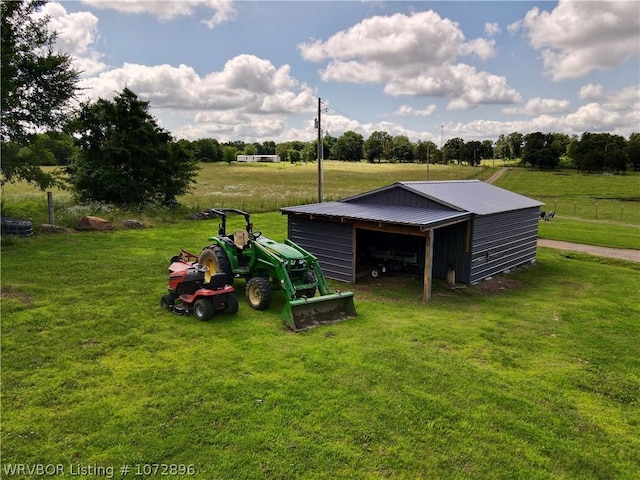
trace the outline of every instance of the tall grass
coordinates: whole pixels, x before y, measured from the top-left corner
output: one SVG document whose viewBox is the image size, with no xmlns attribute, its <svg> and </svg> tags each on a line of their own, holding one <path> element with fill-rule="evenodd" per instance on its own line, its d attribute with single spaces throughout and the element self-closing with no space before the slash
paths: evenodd
<svg viewBox="0 0 640 480">
<path fill-rule="evenodd" d="M 78 205 L 68 191 L 54 189 L 55 223 L 71 228 L 84 215 L 91 214 L 101 216 L 117 224 L 128 218 L 135 218 L 149 225 L 159 225 L 180 221 L 199 211 L 214 207 L 234 207 L 254 213 L 277 211 L 280 207 L 318 202 L 318 175 L 317 164 L 263 164 L 212 163 L 203 165 L 194 189 L 179 199 L 180 205 L 175 208 L 145 207 L 126 210 L 103 204 Z M 629 173 L 622 175 L 584 175 L 570 170 L 536 171 L 520 168 L 510 168 L 496 181 L 495 185 L 539 200 L 547 204 L 541 209 L 556 212 L 556 220 L 540 226 L 541 237 L 616 247 L 637 248 L 640 241 L 640 203 L 639 199 L 640 173 Z M 324 161 L 324 201 L 337 200 L 399 181 L 426 180 L 428 166 L 413 164 L 377 164 Z M 31 220 L 37 225 L 48 221 L 46 194 L 24 184 L 9 184 L 2 188 L 2 214 Z M 452 165 L 429 165 L 429 180 L 479 179 L 485 180 L 498 169 L 489 166 L 475 167 Z"/>
<path fill-rule="evenodd" d="M 146 205 L 137 209 L 125 210 L 102 204 L 77 205 L 69 191 L 53 189 L 56 223 L 72 227 L 83 215 L 91 213 L 116 221 L 133 216 L 156 224 L 184 218 L 196 212 L 213 207 L 232 207 L 254 212 L 277 211 L 280 207 L 318 202 L 318 164 L 292 164 L 288 163 L 270 164 L 211 163 L 203 164 L 195 185 L 191 192 L 179 198 L 180 208 L 166 209 Z M 397 181 L 426 180 L 426 165 L 406 164 L 374 164 L 325 161 L 323 171 L 325 201 L 336 200 Z M 23 183 L 4 185 L 3 190 L 3 215 L 23 217 L 38 223 L 48 221 L 46 193 Z M 429 169 L 429 178 L 435 180 L 486 178 L 490 174 L 487 169 L 478 167 L 431 165 Z"/>
</svg>

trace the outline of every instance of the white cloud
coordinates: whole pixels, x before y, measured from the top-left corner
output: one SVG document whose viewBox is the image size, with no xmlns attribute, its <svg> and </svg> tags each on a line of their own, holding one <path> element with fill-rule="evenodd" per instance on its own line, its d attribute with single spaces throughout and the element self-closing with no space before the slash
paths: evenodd
<svg viewBox="0 0 640 480">
<path fill-rule="evenodd" d="M 73 61 L 73 66 L 86 76 L 96 74 L 104 70 L 106 66 L 101 60 L 103 55 L 97 52 L 93 47 L 97 34 L 98 18 L 89 12 L 68 13 L 62 4 L 54 2 L 48 2 L 33 17 L 38 18 L 49 16 L 48 29 L 56 32 L 56 48 L 61 51 L 70 55 Z"/>
<path fill-rule="evenodd" d="M 183 0 L 177 1 L 155 0 L 83 0 L 83 3 L 90 5 L 97 8 L 106 8 L 113 9 L 120 12 L 132 14 L 147 14 L 155 16 L 162 21 L 169 21 L 180 16 L 191 16 L 199 8 L 207 8 L 212 10 L 216 13 L 209 19 L 202 22 L 210 28 L 212 28 L 219 24 L 234 19 L 236 14 L 236 11 L 232 0 Z"/>
<path fill-rule="evenodd" d="M 502 109 L 503 113 L 508 114 L 540 115 L 545 114 L 549 114 L 567 112 L 569 105 L 569 101 L 565 100 L 542 98 L 532 98 L 522 107 L 513 107 Z"/>
<path fill-rule="evenodd" d="M 617 90 L 605 90 L 603 86 L 598 84 L 588 84 L 580 89 L 579 94 L 580 99 L 588 102 L 597 103 L 608 110 L 619 111 L 640 111 L 640 85 L 627 87 Z"/>
<path fill-rule="evenodd" d="M 523 28 L 533 48 L 540 51 L 545 71 L 555 80 L 580 77 L 592 71 L 609 69 L 622 63 L 632 57 L 640 57 L 640 5 L 634 1 L 619 1 L 583 2 L 560 0 L 558 5 L 552 12 L 542 11 L 537 7 L 530 10 L 522 21 L 511 25 L 510 32 Z"/>
<path fill-rule="evenodd" d="M 588 84 L 580 89 L 579 94 L 579 98 L 586 101 L 593 100 L 599 100 L 603 98 L 604 90 L 604 86 L 597 84 Z"/>
<path fill-rule="evenodd" d="M 408 16 L 401 13 L 390 16 L 377 16 L 368 18 L 344 31 L 339 32 L 331 37 L 325 42 L 318 40 L 297 46 L 305 60 L 316 62 L 328 59 L 343 60 L 358 59 L 364 63 L 377 63 L 389 66 L 404 66 L 408 64 L 414 68 L 416 64 L 437 65 L 453 58 L 464 41 L 464 36 L 455 22 L 440 18 L 438 14 L 432 11 L 427 11 Z"/>
<path fill-rule="evenodd" d="M 314 62 L 328 61 L 326 68 L 321 71 L 321 78 L 325 81 L 356 83 L 384 83 L 384 93 L 391 95 L 437 96 L 453 99 L 449 108 L 470 108 L 479 104 L 494 103 L 502 104 L 520 102 L 520 94 L 508 85 L 505 77 L 497 76 L 457 62 L 458 56 L 473 55 L 485 60 L 495 55 L 495 41 L 481 38 L 467 41 L 458 24 L 442 18 L 432 10 L 408 15 L 377 16 L 366 19 L 346 30 L 336 33 L 325 41 L 317 40 L 297 45 L 303 59 Z"/>
<path fill-rule="evenodd" d="M 501 33 L 501 29 L 498 23 L 493 22 L 495 23 L 485 23 L 485 27 L 484 30 L 486 35 L 489 36 L 493 36 L 497 34 Z"/>
<path fill-rule="evenodd" d="M 175 67 L 168 65 L 149 66 L 125 63 L 121 68 L 111 70 L 91 79 L 85 79 L 82 83 L 85 95 L 88 99 L 109 98 L 127 87 L 144 99 L 151 102 L 155 108 L 170 108 L 178 110 L 233 110 L 255 113 L 298 113 L 304 111 L 314 111 L 314 96 L 309 88 L 290 76 L 290 70 L 288 64 L 276 69 L 269 61 L 250 55 L 239 55 L 226 63 L 222 71 L 211 73 L 204 77 L 200 77 L 193 68 L 185 65 Z"/>
<path fill-rule="evenodd" d="M 436 106 L 432 104 L 423 109 L 416 109 L 412 107 L 407 105 L 403 105 L 397 110 L 392 115 L 407 116 L 429 116 L 433 114 L 436 110 Z"/>
<path fill-rule="evenodd" d="M 312 90 L 291 76 L 288 64 L 277 68 L 267 60 L 250 55 L 239 55 L 228 61 L 222 70 L 200 77 L 192 67 L 185 65 L 175 66 L 165 65 L 148 66 L 127 63 L 122 66 L 81 82 L 83 99 L 93 101 L 99 98 L 111 98 L 127 87 L 133 91 L 143 100 L 148 101 L 159 120 L 190 112 L 193 120 L 188 125 L 173 129 L 172 133 L 178 137 L 191 138 L 201 132 L 207 136 L 225 140 L 241 139 L 247 137 L 275 138 L 285 128 L 287 115 L 309 112 L 310 117 L 315 110 L 317 99 Z"/>
<path fill-rule="evenodd" d="M 482 59 L 482 60 L 486 60 L 494 56 L 495 56 L 495 40 L 491 39 L 490 40 L 479 38 L 462 44 L 459 50 L 459 55 L 475 55 Z"/>
</svg>

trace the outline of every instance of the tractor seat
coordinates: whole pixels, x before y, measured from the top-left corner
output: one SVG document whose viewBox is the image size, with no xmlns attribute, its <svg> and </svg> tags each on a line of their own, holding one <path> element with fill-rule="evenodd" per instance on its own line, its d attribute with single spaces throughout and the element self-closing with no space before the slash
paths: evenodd
<svg viewBox="0 0 640 480">
<path fill-rule="evenodd" d="M 233 241 L 236 247 L 240 249 L 241 250 L 248 244 L 249 240 L 249 235 L 247 231 L 245 230 L 237 230 L 237 231 L 233 233 Z"/>
</svg>

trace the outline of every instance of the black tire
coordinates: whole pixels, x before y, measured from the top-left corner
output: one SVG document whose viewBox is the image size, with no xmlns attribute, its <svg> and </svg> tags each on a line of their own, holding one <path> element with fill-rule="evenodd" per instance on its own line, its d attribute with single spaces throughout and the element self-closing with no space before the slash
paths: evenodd
<svg viewBox="0 0 640 480">
<path fill-rule="evenodd" d="M 316 293 L 316 287 L 314 287 L 307 289 L 296 291 L 296 298 L 303 298 L 301 297 L 309 298 L 313 298 Z M 317 282 L 314 272 L 312 270 L 308 270 L 305 276 L 305 283 L 311 284 Z"/>
<path fill-rule="evenodd" d="M 381 275 L 381 270 L 378 268 L 374 267 L 371 272 L 371 276 L 374 278 L 379 278 Z"/>
<path fill-rule="evenodd" d="M 218 273 L 224 273 L 228 276 L 227 283 L 232 286 L 234 277 L 229 260 L 226 255 L 225 251 L 218 245 L 212 245 L 204 248 L 199 257 L 198 263 L 203 266 L 208 268 L 204 279 L 205 283 L 209 283 L 214 275 Z"/>
<path fill-rule="evenodd" d="M 168 310 L 175 304 L 175 299 L 173 295 L 169 294 L 166 294 L 161 297 L 160 304 L 161 307 Z"/>
<path fill-rule="evenodd" d="M 226 308 L 224 309 L 224 313 L 229 314 L 236 314 L 238 311 L 239 307 L 237 297 L 232 293 L 228 293 L 226 296 Z"/>
<path fill-rule="evenodd" d="M 262 310 L 267 308 L 270 306 L 272 298 L 271 291 L 271 286 L 269 280 L 261 277 L 254 277 L 247 281 L 246 288 L 246 297 L 249 304 L 254 310 Z"/>
<path fill-rule="evenodd" d="M 203 321 L 208 321 L 214 316 L 215 310 L 213 303 L 210 298 L 200 298 L 194 302 L 193 307 L 193 311 L 194 315 L 198 320 Z"/>
</svg>

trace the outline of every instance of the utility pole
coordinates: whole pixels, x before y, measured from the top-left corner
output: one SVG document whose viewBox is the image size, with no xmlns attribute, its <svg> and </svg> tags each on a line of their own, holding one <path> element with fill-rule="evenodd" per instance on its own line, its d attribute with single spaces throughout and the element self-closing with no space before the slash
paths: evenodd
<svg viewBox="0 0 640 480">
<path fill-rule="evenodd" d="M 318 171 L 318 202 L 321 203 L 323 202 L 323 169 L 322 165 L 323 157 L 323 141 L 322 137 L 321 114 L 321 99 L 319 96 L 318 101 L 317 131 L 318 138 L 317 149 Z"/>
<path fill-rule="evenodd" d="M 427 165 L 426 176 L 426 180 L 429 181 L 429 163 L 430 149 L 430 145 L 431 144 L 427 143 Z"/>
</svg>

